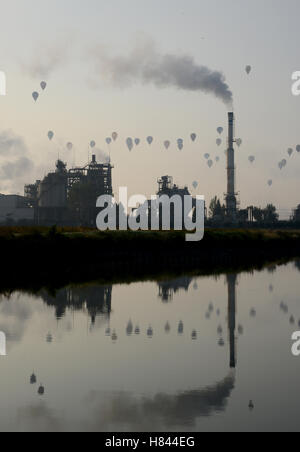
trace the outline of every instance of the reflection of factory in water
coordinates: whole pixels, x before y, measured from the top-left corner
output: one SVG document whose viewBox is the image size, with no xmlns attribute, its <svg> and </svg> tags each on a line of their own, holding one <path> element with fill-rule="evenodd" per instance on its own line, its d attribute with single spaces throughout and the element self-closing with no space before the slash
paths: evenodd
<svg viewBox="0 0 300 452">
<path fill-rule="evenodd" d="M 44 291 L 40 293 L 40 295 L 45 303 L 49 306 L 55 307 L 57 319 L 61 319 L 66 313 L 68 309 L 76 311 L 86 311 L 91 319 L 91 323 L 95 323 L 96 317 L 102 316 L 106 319 L 110 319 L 111 310 L 112 290 L 112 286 L 85 286 L 87 287 L 69 288 L 67 287 L 56 292 L 55 296 L 50 295 L 49 293 Z"/>
<path fill-rule="evenodd" d="M 193 279 L 188 277 L 182 277 L 174 280 L 168 281 L 158 282 L 159 288 L 159 298 L 165 303 L 167 303 L 173 300 L 173 297 L 178 291 L 183 290 L 186 292 L 188 292 Z"/>
<path fill-rule="evenodd" d="M 118 333 L 110 327 L 112 307 L 112 286 L 91 285 L 82 287 L 66 288 L 59 290 L 54 297 L 44 290 L 40 294 L 43 300 L 48 306 L 55 307 L 55 312 L 57 319 L 62 319 L 66 314 L 68 310 L 73 311 L 82 311 L 87 313 L 91 320 L 91 324 L 94 325 L 97 318 L 101 318 L 101 325 L 107 324 L 106 335 L 111 337 L 112 341 L 118 341 Z M 237 274 L 229 274 L 226 278 L 227 283 L 228 297 L 227 319 L 230 354 L 230 367 L 235 369 L 236 365 L 236 298 Z M 183 277 L 171 281 L 159 282 L 159 298 L 165 303 L 171 300 L 174 294 L 181 290 L 189 291 L 193 278 Z M 130 319 L 125 329 L 126 336 L 136 335 L 137 336 L 141 335 L 143 331 L 139 323 L 134 325 Z M 182 337 L 185 331 L 184 323 L 181 319 L 174 330 Z M 145 329 L 146 336 L 151 339 L 155 334 L 155 327 L 149 324 Z M 220 326 L 218 332 L 220 336 L 219 345 L 223 347 L 225 343 L 223 339 L 223 330 Z M 191 337 L 193 341 L 198 340 L 198 334 L 196 330 L 192 330 Z M 167 322 L 164 329 L 165 333 L 169 334 L 172 328 L 169 322 Z M 211 302 L 209 308 L 209 315 L 215 310 Z M 220 313 L 218 308 L 215 315 L 218 317 Z M 239 327 L 239 334 L 243 334 Z"/>
</svg>

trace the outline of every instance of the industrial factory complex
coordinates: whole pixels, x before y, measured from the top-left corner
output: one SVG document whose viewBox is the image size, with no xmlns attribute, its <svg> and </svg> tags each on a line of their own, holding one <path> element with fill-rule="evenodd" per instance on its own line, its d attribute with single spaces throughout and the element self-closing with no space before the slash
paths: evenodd
<svg viewBox="0 0 300 452">
<path fill-rule="evenodd" d="M 112 173 L 113 167 L 110 163 L 98 163 L 94 154 L 91 161 L 85 166 L 67 169 L 66 164 L 59 159 L 56 163 L 56 168 L 54 172 L 50 172 L 43 180 L 38 180 L 33 184 L 25 186 L 24 196 L 14 195 L 0 195 L 0 224 L 4 225 L 73 226 L 95 227 L 97 215 L 99 211 L 96 207 L 96 200 L 103 195 L 113 195 L 112 180 Z M 222 207 L 222 222 L 233 224 L 240 222 L 243 214 L 243 221 L 253 221 L 253 206 L 243 211 L 238 210 L 238 198 L 235 185 L 235 156 L 234 145 L 235 141 L 234 128 L 234 114 L 229 112 L 228 117 L 227 179 L 227 190 L 225 194 L 225 203 Z M 190 194 L 187 187 L 181 188 L 174 184 L 172 177 L 164 176 L 158 180 L 157 196 L 166 195 L 170 197 L 178 195 L 182 198 Z"/>
</svg>

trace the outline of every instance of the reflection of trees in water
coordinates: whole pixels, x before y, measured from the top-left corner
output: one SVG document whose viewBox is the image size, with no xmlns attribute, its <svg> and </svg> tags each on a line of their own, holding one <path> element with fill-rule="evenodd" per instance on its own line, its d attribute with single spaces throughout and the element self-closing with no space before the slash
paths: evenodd
<svg viewBox="0 0 300 452">
<path fill-rule="evenodd" d="M 45 291 L 41 291 L 39 295 L 48 306 L 55 307 L 56 311 L 56 318 L 61 319 L 65 314 L 67 309 L 80 310 L 87 310 L 92 321 L 92 323 L 95 323 L 96 317 L 100 315 L 109 317 L 111 312 L 112 286 L 85 286 L 87 287 L 71 288 L 68 287 L 60 290 L 53 296 Z"/>
<path fill-rule="evenodd" d="M 159 287 L 159 296 L 165 304 L 166 303 L 172 301 L 174 293 L 177 293 L 180 289 L 184 290 L 188 292 L 190 288 L 190 285 L 193 279 L 188 277 L 182 277 L 173 280 L 161 282 L 158 283 Z"/>
</svg>

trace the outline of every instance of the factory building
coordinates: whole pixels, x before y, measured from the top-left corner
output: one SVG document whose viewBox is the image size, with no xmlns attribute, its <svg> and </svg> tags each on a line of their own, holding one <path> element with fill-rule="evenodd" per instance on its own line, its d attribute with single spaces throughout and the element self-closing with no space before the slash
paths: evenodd
<svg viewBox="0 0 300 452">
<path fill-rule="evenodd" d="M 68 226 L 84 226 L 95 227 L 95 223 L 97 215 L 96 201 L 99 196 L 104 195 L 112 195 L 112 171 L 113 167 L 110 163 L 104 164 L 97 163 L 95 155 L 93 155 L 92 160 L 89 164 L 83 167 L 74 168 L 67 170 L 66 164 L 59 160 L 57 162 L 55 171 L 48 174 L 42 181 L 38 181 L 34 184 L 25 186 L 25 196 L 27 204 L 33 209 L 35 222 L 38 225 L 49 226 L 53 225 Z"/>
<path fill-rule="evenodd" d="M 26 198 L 22 196 L 16 195 L 6 195 L 0 194 L 0 225 L 11 225 L 20 224 L 29 225 L 34 223 L 34 209 L 29 206 Z"/>
</svg>

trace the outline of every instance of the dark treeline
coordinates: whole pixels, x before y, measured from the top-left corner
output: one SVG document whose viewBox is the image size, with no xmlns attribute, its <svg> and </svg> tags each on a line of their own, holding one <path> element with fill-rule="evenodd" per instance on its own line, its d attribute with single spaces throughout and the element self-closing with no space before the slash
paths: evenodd
<svg viewBox="0 0 300 452">
<path fill-rule="evenodd" d="M 39 290 L 43 287 L 56 289 L 74 283 L 100 280 L 104 283 L 118 281 L 128 282 L 146 278 L 155 279 L 170 275 L 197 272 L 208 274 L 235 271 L 245 267 L 262 266 L 269 262 L 281 259 L 299 258 L 300 254 L 300 231 L 225 230 L 219 229 L 207 230 L 203 241 L 195 243 L 186 242 L 184 232 L 111 232 L 103 233 L 93 230 L 59 229 L 53 228 L 32 229 L 8 228 L 0 230 L 1 262 L 1 273 L 0 290 L 35 288 Z"/>
</svg>

